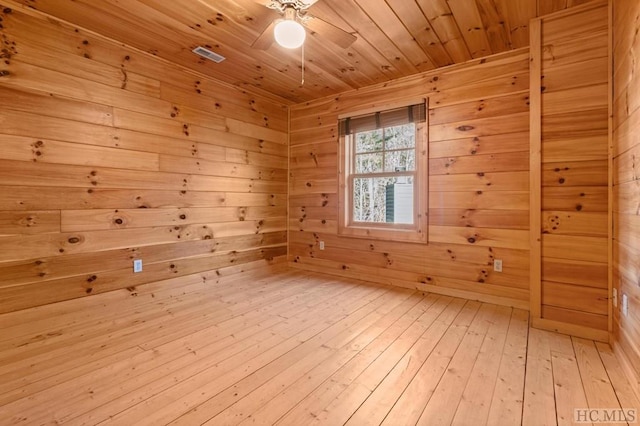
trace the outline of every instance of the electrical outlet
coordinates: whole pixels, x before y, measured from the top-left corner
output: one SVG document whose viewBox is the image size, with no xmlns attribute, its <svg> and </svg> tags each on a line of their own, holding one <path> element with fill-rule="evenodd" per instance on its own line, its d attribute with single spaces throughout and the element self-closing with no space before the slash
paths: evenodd
<svg viewBox="0 0 640 426">
<path fill-rule="evenodd" d="M 622 296 L 622 312 L 624 316 L 628 316 L 628 297 L 627 295 L 623 293 Z"/>
<path fill-rule="evenodd" d="M 319 244 L 319 249 L 321 250 L 325 250 L 325 245 L 324 241 L 320 241 Z"/>
<path fill-rule="evenodd" d="M 503 261 L 500 259 L 494 259 L 493 266 L 494 271 L 497 272 L 502 272 L 503 270 Z"/>
<path fill-rule="evenodd" d="M 614 288 L 612 290 L 612 302 L 614 307 L 617 307 L 618 305 L 617 290 L 618 289 Z"/>
<path fill-rule="evenodd" d="M 142 261 L 141 259 L 135 259 L 133 262 L 133 272 L 136 273 L 142 272 L 143 268 Z"/>
</svg>

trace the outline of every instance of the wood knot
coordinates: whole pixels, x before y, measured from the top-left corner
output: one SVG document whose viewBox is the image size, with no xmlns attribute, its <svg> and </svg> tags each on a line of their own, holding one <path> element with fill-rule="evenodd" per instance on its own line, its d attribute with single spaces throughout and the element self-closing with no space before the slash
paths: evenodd
<svg viewBox="0 0 640 426">
<path fill-rule="evenodd" d="M 565 182 L 565 178 L 560 178 L 559 181 L 560 184 L 564 184 Z"/>
<path fill-rule="evenodd" d="M 68 239 L 68 242 L 71 244 L 76 244 L 80 242 L 80 239 L 77 237 L 72 237 Z"/>
<path fill-rule="evenodd" d="M 0 70 L 0 77 L 9 76 L 10 74 L 11 73 L 7 70 Z"/>
<path fill-rule="evenodd" d="M 92 282 L 96 280 L 97 278 L 97 276 L 95 275 L 90 276 L 87 280 L 87 282 Z"/>
<path fill-rule="evenodd" d="M 115 223 L 119 225 L 122 225 L 124 221 L 122 220 L 124 219 L 118 218 L 114 220 Z"/>
<path fill-rule="evenodd" d="M 477 240 L 473 237 L 469 237 L 467 240 L 469 243 L 474 244 L 476 241 Z"/>
<path fill-rule="evenodd" d="M 474 129 L 475 128 L 474 126 L 466 125 L 461 125 L 456 128 L 456 130 L 461 131 L 469 131 Z"/>
</svg>

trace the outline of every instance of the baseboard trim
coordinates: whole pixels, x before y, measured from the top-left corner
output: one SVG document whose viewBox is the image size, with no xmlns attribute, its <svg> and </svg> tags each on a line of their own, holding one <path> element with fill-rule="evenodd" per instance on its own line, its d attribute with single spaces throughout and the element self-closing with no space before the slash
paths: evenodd
<svg viewBox="0 0 640 426">
<path fill-rule="evenodd" d="M 599 330 L 588 327 L 560 322 L 541 318 L 531 318 L 530 322 L 532 327 L 544 330 L 552 331 L 573 336 L 594 340 L 606 343 L 609 343 L 609 334 L 607 330 Z"/>
<path fill-rule="evenodd" d="M 330 275 L 388 285 L 394 287 L 413 289 L 426 292 L 482 302 L 511 307 L 528 311 L 529 309 L 529 301 L 510 298 L 479 293 L 433 285 L 399 280 L 391 280 L 387 278 L 380 278 L 373 276 L 362 277 L 359 273 L 351 271 L 347 269 L 342 271 L 328 270 L 319 266 L 289 262 L 289 266 L 296 269 Z"/>
</svg>

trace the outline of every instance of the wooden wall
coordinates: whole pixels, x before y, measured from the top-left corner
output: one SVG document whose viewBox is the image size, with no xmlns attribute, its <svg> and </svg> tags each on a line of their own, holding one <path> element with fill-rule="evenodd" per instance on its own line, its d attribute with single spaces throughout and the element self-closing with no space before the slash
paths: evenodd
<svg viewBox="0 0 640 426">
<path fill-rule="evenodd" d="M 256 266 L 286 253 L 286 217 L 288 118 L 286 106 L 278 100 L 259 97 L 184 70 L 165 61 L 32 12 L 21 12 L 0 6 L 0 246 L 0 313 L 121 288 L 135 292 L 136 285 L 208 271 L 209 278 L 244 269 L 242 264 Z M 132 274 L 132 259 L 143 259 L 144 272 Z"/>
<path fill-rule="evenodd" d="M 381 282 L 528 308 L 529 302 L 529 61 L 528 48 L 443 69 L 291 107 L 289 258 L 292 265 L 302 268 Z M 339 114 L 374 107 L 384 109 L 385 104 L 422 96 L 429 97 L 429 245 L 337 237 L 338 150 L 337 119 Z M 503 259 L 504 273 L 493 272 L 493 259 Z M 319 250 L 319 241 L 324 241 L 326 250 Z"/>
<path fill-rule="evenodd" d="M 532 130 L 532 149 L 538 144 L 541 148 L 541 157 L 533 168 L 541 168 L 540 181 L 541 191 L 532 191 L 540 197 L 532 203 L 532 214 L 540 211 L 541 257 L 532 256 L 532 265 L 540 264 L 541 285 L 539 294 L 531 298 L 542 307 L 535 306 L 532 310 L 541 321 L 534 324 L 606 340 L 608 335 L 608 282 L 609 199 L 608 150 L 609 61 L 608 48 L 608 6 L 606 1 L 596 1 L 583 6 L 533 21 L 531 49 L 533 79 L 540 78 L 538 85 L 532 82 L 532 106 L 541 112 L 536 124 L 532 123 L 532 129 L 538 126 L 539 130 Z M 532 289 L 537 292 L 536 283 L 532 281 Z M 590 328 L 601 332 L 589 333 Z"/>
<path fill-rule="evenodd" d="M 640 130 L 640 39 L 638 35 L 640 28 L 640 3 L 626 0 L 614 0 L 613 5 L 613 45 L 614 63 L 613 120 L 614 238 L 613 243 L 614 263 L 614 286 L 618 291 L 618 306 L 614 310 L 613 340 L 616 351 L 629 361 L 630 382 L 640 391 L 640 306 Z M 628 316 L 623 315 L 620 310 L 622 293 L 628 296 Z"/>
</svg>

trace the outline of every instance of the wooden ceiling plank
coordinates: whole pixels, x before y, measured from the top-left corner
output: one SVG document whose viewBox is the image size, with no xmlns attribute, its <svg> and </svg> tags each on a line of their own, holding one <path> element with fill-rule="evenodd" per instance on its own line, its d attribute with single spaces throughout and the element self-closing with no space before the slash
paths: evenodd
<svg viewBox="0 0 640 426">
<path fill-rule="evenodd" d="M 335 52 L 335 54 L 344 54 L 363 69 L 369 70 L 369 75 L 377 82 L 387 81 L 391 79 L 398 78 L 404 75 L 372 45 L 363 37 L 359 36 L 355 42 L 347 49 L 342 52 Z M 324 0 L 315 4 L 312 10 L 313 14 L 351 33 L 357 33 L 343 18 L 343 17 L 332 8 Z"/>
<path fill-rule="evenodd" d="M 259 4 L 255 1 L 241 4 L 236 1 L 200 0 L 196 0 L 196 2 L 212 11 L 221 13 L 227 18 L 226 22 L 233 22 L 240 28 L 244 27 L 256 33 L 261 33 L 279 15 L 274 11 L 270 13 L 265 12 L 266 6 Z"/>
<path fill-rule="evenodd" d="M 313 34 L 317 34 L 321 38 L 334 44 L 344 49 L 348 48 L 357 38 L 357 37 L 348 32 L 344 31 L 330 23 L 315 16 L 311 15 L 306 16 L 305 24 L 306 28 Z"/>
<path fill-rule="evenodd" d="M 283 94 L 299 88 L 301 79 L 300 63 L 298 57 L 299 51 L 291 51 L 279 48 L 277 53 L 260 52 L 253 49 L 245 52 L 241 51 L 243 44 L 235 42 L 236 29 L 229 29 L 222 38 L 235 44 L 228 49 L 241 58 L 236 61 L 231 61 L 233 57 L 220 45 L 215 49 L 230 59 L 219 64 L 213 64 L 194 55 L 189 51 L 184 51 L 180 52 L 194 61 L 205 71 L 214 67 L 224 76 L 218 77 L 233 84 L 248 83 L 257 87 L 262 87 L 269 91 L 277 91 Z M 306 77 L 307 83 L 310 87 L 326 87 L 340 91 L 348 90 L 354 87 L 354 82 L 348 84 L 346 79 L 336 72 L 329 72 L 314 65 L 307 63 Z M 189 46 L 189 50 L 197 43 L 186 40 L 182 43 Z M 224 29 L 223 25 L 208 25 L 208 27 Z M 138 2 L 129 1 L 126 6 L 130 8 Z M 243 73 L 237 72 L 244 68 L 247 72 Z M 307 43 L 307 50 L 309 50 L 312 43 Z M 243 79 L 239 81 L 233 81 L 239 77 Z M 288 61 L 282 61 L 288 57 Z M 265 9 L 269 16 L 269 11 Z"/>
<path fill-rule="evenodd" d="M 359 5 L 352 1 L 336 0 L 323 0 L 327 5 L 332 8 L 339 14 L 345 17 L 349 23 L 357 29 L 357 36 L 364 38 L 373 46 L 404 75 L 408 75 L 419 72 L 415 65 L 405 56 L 359 6 Z"/>
<path fill-rule="evenodd" d="M 319 75 L 332 76 L 335 81 L 328 87 L 335 87 L 337 81 L 344 83 L 344 87 L 354 88 L 364 84 L 370 84 L 374 82 L 369 76 L 368 72 L 360 72 L 359 67 L 354 67 L 350 58 L 346 55 L 335 54 L 343 50 L 332 48 L 321 35 L 312 33 L 308 28 L 307 33 L 308 37 L 305 43 L 305 66 L 311 71 Z M 299 68 L 301 57 L 300 51 L 282 48 L 273 42 L 266 53 L 272 56 L 275 65 L 284 56 L 291 56 L 294 61 L 293 69 L 301 75 Z M 257 11 L 255 8 L 256 4 L 253 0 L 234 0 L 234 4 L 247 8 L 253 14 L 246 14 L 245 21 L 250 23 L 259 19 L 261 13 L 276 19 L 280 15 L 271 13 L 266 7 L 258 5 Z M 306 84 L 312 84 L 319 87 L 323 84 L 310 76 L 305 76 Z M 211 3 L 212 10 L 220 10 L 227 2 L 214 3 L 209 0 L 205 3 Z M 273 33 L 267 30 L 265 36 L 273 38 Z M 257 54 L 251 50 L 247 50 L 247 55 Z M 244 49 L 241 45 L 237 49 Z M 206 0 L 199 0 L 204 3 Z M 163 3 L 161 0 L 155 0 Z"/>
<path fill-rule="evenodd" d="M 459 63 L 464 62 L 472 58 L 468 47 L 462 35 L 454 18 L 450 8 L 445 0 L 415 0 L 418 4 L 446 50 L 455 63 Z"/>
<path fill-rule="evenodd" d="M 175 31 L 191 34 L 193 36 L 183 39 L 183 44 L 191 49 L 197 45 L 214 46 L 210 49 L 227 57 L 227 61 L 215 65 L 192 55 L 198 64 L 205 68 L 216 67 L 223 71 L 227 81 L 233 84 L 246 83 L 274 91 L 274 85 L 282 91 L 287 91 L 300 84 L 299 59 L 294 52 L 284 51 L 277 54 L 269 53 L 247 47 L 248 42 L 256 36 L 238 27 L 222 13 L 211 11 L 207 6 L 200 3 L 190 3 L 188 8 L 181 3 L 149 0 L 140 0 L 127 2 L 127 8 L 135 7 L 140 3 L 148 6 L 144 16 L 152 16 L 158 20 L 162 19 L 166 25 L 179 28 Z M 335 78 L 330 86 L 348 89 L 354 86 L 343 84 L 343 80 Z M 313 81 L 320 73 L 310 69 L 309 80 Z M 240 81 L 231 81 L 239 77 L 245 77 Z M 268 9 L 264 9 L 267 16 L 271 16 Z M 242 41 L 236 38 L 244 33 Z M 204 39 L 209 43 L 204 43 L 197 41 Z M 227 43 L 218 43 L 222 39 Z M 244 68 L 245 73 L 240 72 Z"/>
<path fill-rule="evenodd" d="M 405 26 L 409 32 L 426 53 L 436 67 L 440 67 L 453 64 L 453 61 L 437 36 L 435 32 L 417 4 L 414 2 L 403 0 L 385 0 L 399 19 Z"/>
<path fill-rule="evenodd" d="M 354 0 L 369 18 L 379 29 L 412 63 L 418 71 L 427 71 L 435 68 L 435 66 L 425 52 L 420 46 L 384 0 Z"/>
<path fill-rule="evenodd" d="M 458 26 L 473 58 L 480 58 L 491 54 L 491 49 L 488 39 L 476 2 L 473 0 L 448 0 L 448 3 Z"/>
<path fill-rule="evenodd" d="M 497 53 L 503 52 L 511 49 L 511 39 L 506 20 L 506 12 L 501 1 L 497 0 L 476 0 L 481 19 L 484 25 L 492 52 Z"/>
</svg>

